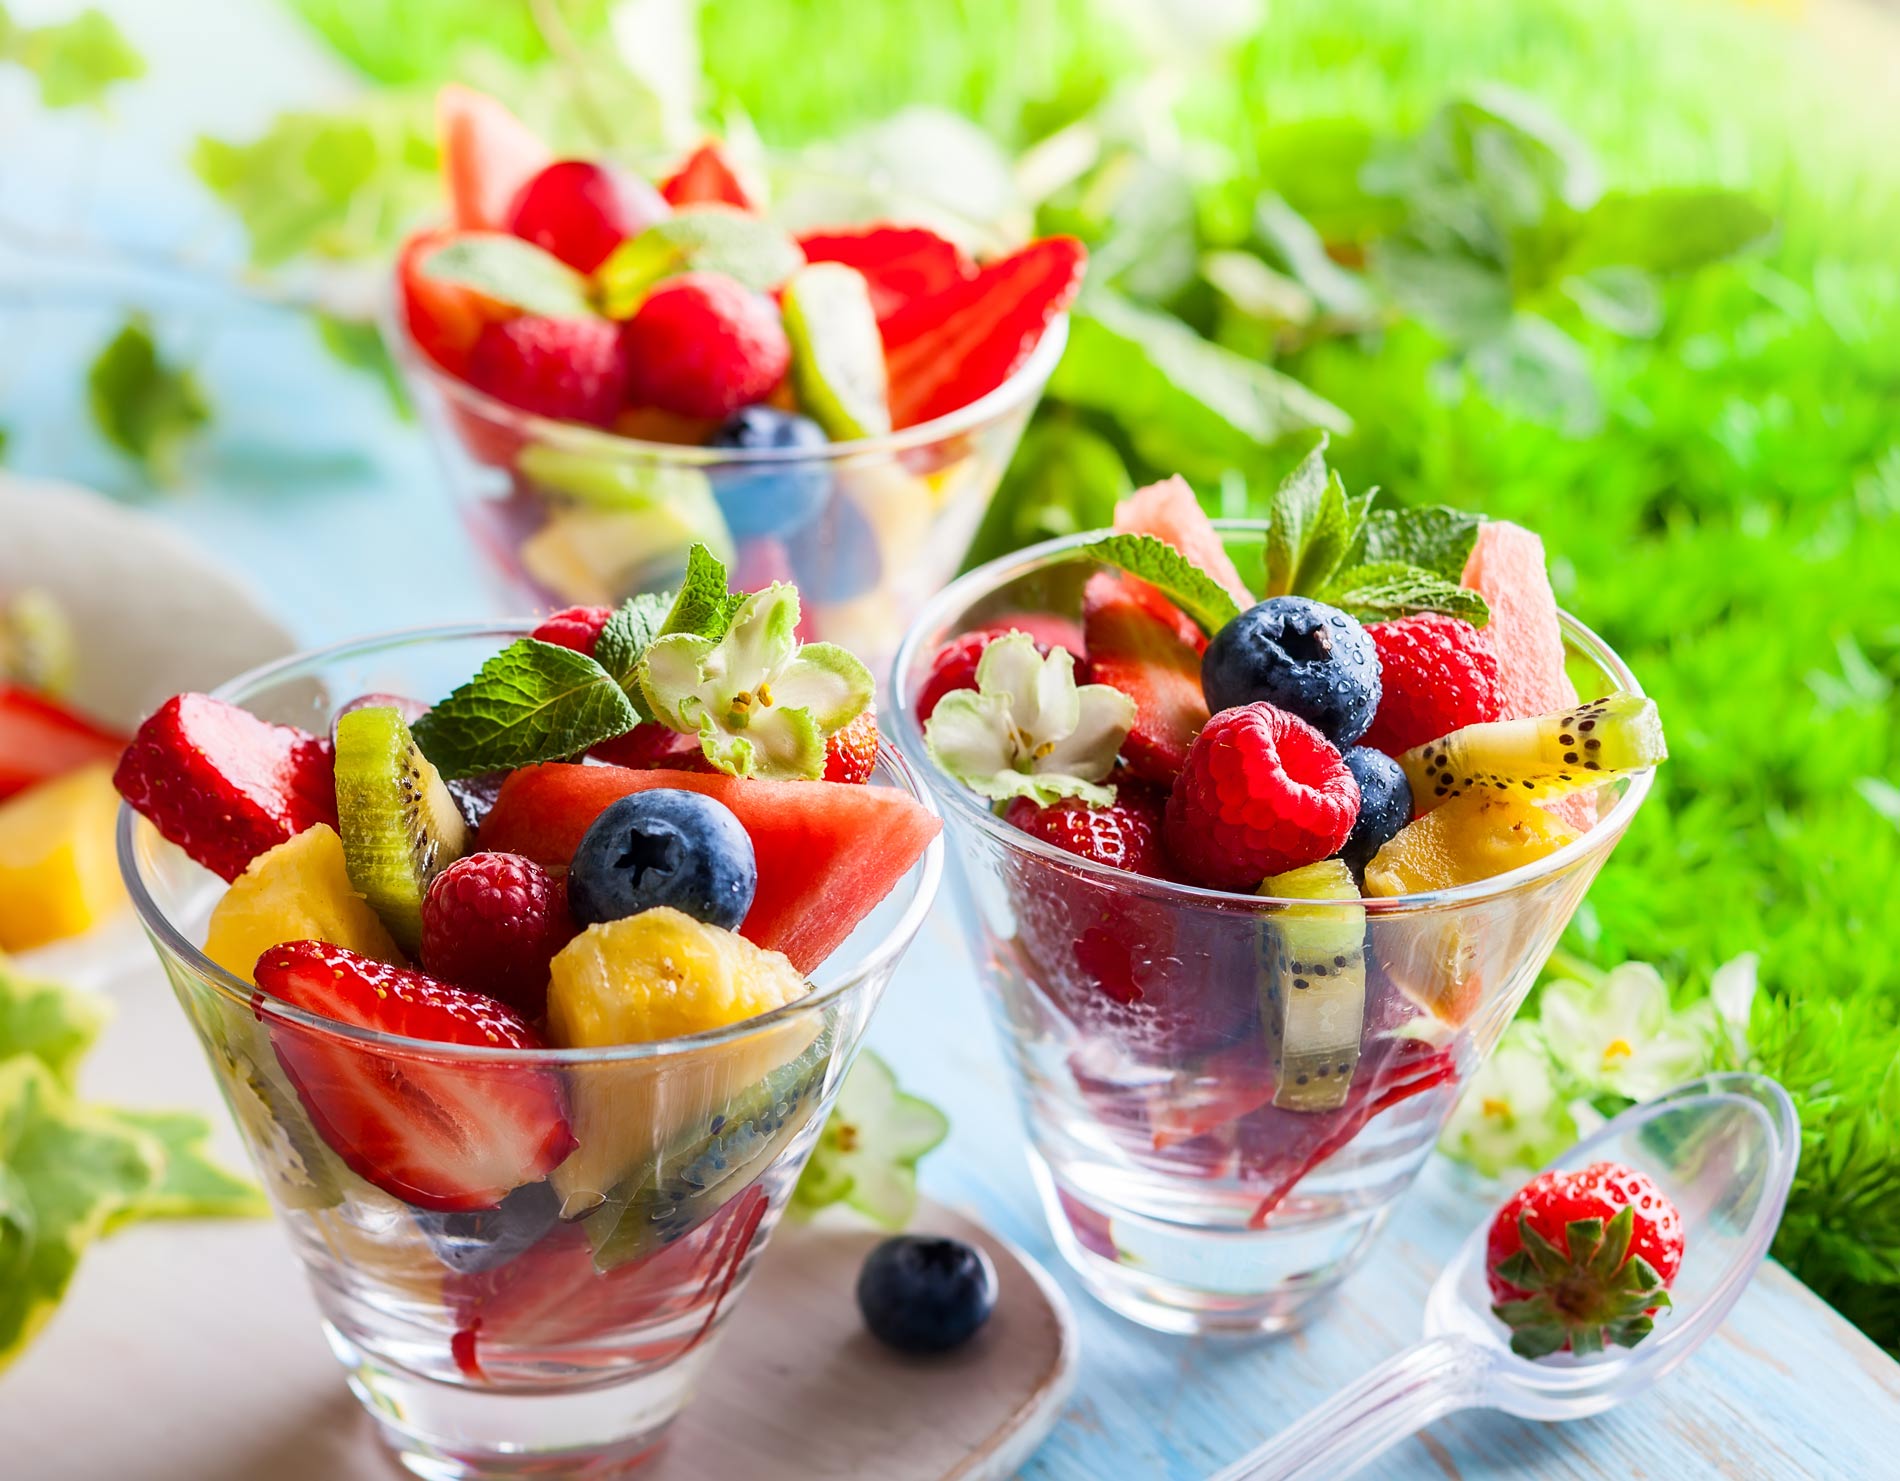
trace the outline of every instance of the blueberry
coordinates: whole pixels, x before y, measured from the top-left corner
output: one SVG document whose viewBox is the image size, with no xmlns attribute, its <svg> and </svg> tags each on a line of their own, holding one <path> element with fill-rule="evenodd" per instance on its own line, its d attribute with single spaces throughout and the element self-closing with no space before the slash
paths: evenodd
<svg viewBox="0 0 1900 1481">
<path fill-rule="evenodd" d="M 558 1223 L 560 1200 L 546 1180 L 517 1187 L 494 1209 L 447 1213 L 416 1211 L 412 1216 L 444 1264 L 460 1274 L 475 1274 L 501 1267 L 535 1245 Z"/>
<path fill-rule="evenodd" d="M 787 543 L 798 588 L 807 601 L 823 604 L 848 602 L 876 589 L 884 570 L 878 532 L 854 500 L 843 497 L 832 499 L 818 519 L 789 537 Z"/>
<path fill-rule="evenodd" d="M 568 900 L 573 916 L 582 926 L 630 916 L 650 908 L 670 906 L 718 928 L 737 928 L 750 908 L 757 882 L 756 862 L 750 838 L 730 808 L 696 792 L 661 787 L 627 796 L 607 807 L 588 829 L 574 855 L 568 875 Z"/>
<path fill-rule="evenodd" d="M 890 1238 L 877 1245 L 865 1259 L 857 1285 L 857 1302 L 868 1329 L 883 1343 L 902 1352 L 921 1354 L 944 1352 L 963 1344 L 988 1320 L 997 1300 L 997 1276 L 986 1253 L 959 1240 L 911 1235 Z"/>
<path fill-rule="evenodd" d="M 735 539 L 786 534 L 810 524 L 829 501 L 832 475 L 824 451 L 830 443 L 822 428 L 808 417 L 757 404 L 735 413 L 715 430 L 708 444 L 712 447 L 814 454 L 808 458 L 792 457 L 717 464 L 708 469 L 714 493 Z"/>
<path fill-rule="evenodd" d="M 1202 661 L 1202 684 L 1211 712 L 1263 701 L 1310 722 L 1343 751 L 1369 728 L 1381 693 L 1376 648 L 1359 622 L 1340 610 L 1301 596 L 1278 596 L 1262 602 L 1226 624 L 1209 643 Z"/>
<path fill-rule="evenodd" d="M 1367 747 L 1353 747 L 1344 753 L 1343 761 L 1359 786 L 1361 799 L 1358 817 L 1339 854 L 1356 875 L 1361 875 L 1374 854 L 1412 820 L 1413 800 L 1409 783 L 1399 763 L 1383 753 Z"/>
</svg>

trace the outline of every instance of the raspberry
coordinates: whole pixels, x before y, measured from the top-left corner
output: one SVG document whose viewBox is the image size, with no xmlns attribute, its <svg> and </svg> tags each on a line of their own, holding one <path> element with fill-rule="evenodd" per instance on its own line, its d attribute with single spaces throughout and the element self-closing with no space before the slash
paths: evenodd
<svg viewBox="0 0 1900 1481">
<path fill-rule="evenodd" d="M 485 851 L 455 861 L 429 884 L 422 910 L 422 962 L 428 973 L 455 986 L 498 999 L 531 1020 L 539 1019 L 545 1012 L 550 960 L 575 934 L 562 887 L 535 862 L 517 855 Z"/>
<path fill-rule="evenodd" d="M 625 403 L 627 365 L 615 325 L 608 321 L 526 316 L 484 326 L 475 340 L 468 360 L 467 379 L 475 388 L 517 409 L 552 418 L 606 426 Z"/>
<path fill-rule="evenodd" d="M 543 619 L 530 635 L 534 639 L 585 654 L 591 655 L 601 633 L 613 614 L 613 608 L 594 606 L 575 606 L 560 610 Z"/>
<path fill-rule="evenodd" d="M 993 639 L 1012 629 L 1004 627 L 992 627 L 967 632 L 943 644 L 934 657 L 917 699 L 917 714 L 920 722 L 926 722 L 945 695 L 957 689 L 973 689 L 977 687 L 976 671 L 983 652 Z M 1036 644 L 1037 652 L 1046 656 L 1049 650 L 1048 644 L 1038 637 Z M 1079 651 L 1079 643 L 1070 651 Z"/>
<path fill-rule="evenodd" d="M 1165 878 L 1169 871 L 1162 839 L 1164 798 L 1159 790 L 1134 781 L 1118 785 L 1116 800 L 1108 806 L 1092 806 L 1072 797 L 1044 807 L 1029 798 L 1014 798 L 1004 816 L 1009 825 L 1082 858 L 1143 875 Z"/>
<path fill-rule="evenodd" d="M 1489 637 L 1466 621 L 1445 614 L 1427 613 L 1369 625 L 1366 630 L 1377 650 L 1381 674 L 1381 696 L 1375 718 L 1360 743 L 1395 756 L 1467 725 L 1497 721 L 1503 713 L 1497 654 Z"/>
<path fill-rule="evenodd" d="M 1167 804 L 1165 838 L 1172 856 L 1195 880 L 1211 888 L 1251 892 L 1266 877 L 1325 859 L 1339 850 L 1355 824 L 1360 801 L 1357 785 L 1339 753 L 1313 726 L 1262 701 L 1215 714 L 1194 742 Z"/>
<path fill-rule="evenodd" d="M 824 776 L 825 781 L 849 784 L 866 783 L 876 763 L 879 741 L 879 734 L 874 710 L 867 709 L 828 738 Z"/>
<path fill-rule="evenodd" d="M 776 308 L 769 299 L 718 273 L 689 272 L 665 281 L 651 293 L 621 331 L 621 344 L 627 363 L 631 401 L 687 416 L 721 418 L 765 398 L 784 377 L 790 362 L 790 347 Z"/>
</svg>

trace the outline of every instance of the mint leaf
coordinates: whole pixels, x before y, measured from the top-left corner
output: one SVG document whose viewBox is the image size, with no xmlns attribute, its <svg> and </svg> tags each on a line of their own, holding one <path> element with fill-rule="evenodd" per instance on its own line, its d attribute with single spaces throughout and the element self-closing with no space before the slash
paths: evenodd
<svg viewBox="0 0 1900 1481">
<path fill-rule="evenodd" d="M 1482 595 L 1418 567 L 1396 562 L 1358 565 L 1340 574 L 1317 597 L 1365 621 L 1385 620 L 1426 612 L 1446 613 L 1482 627 L 1488 620 L 1490 610 Z"/>
<path fill-rule="evenodd" d="M 91 1047 L 111 1014 L 108 1002 L 95 994 L 80 992 L 55 983 L 31 980 L 9 970 L 4 960 L 0 958 L 0 1062 L 17 1055 L 30 1055 L 45 1065 L 64 1089 L 74 1088 L 79 1062 Z"/>
<path fill-rule="evenodd" d="M 746 594 L 730 594 L 726 567 L 704 545 L 694 544 L 689 551 L 687 565 L 679 591 L 656 636 L 684 634 L 717 640 L 723 637 Z"/>
<path fill-rule="evenodd" d="M 1323 432 L 1317 445 L 1280 484 L 1272 499 L 1266 558 L 1266 595 L 1310 594 L 1323 586 L 1339 567 L 1354 544 L 1372 493 L 1349 499 L 1337 473 L 1327 468 L 1324 455 L 1329 440 Z"/>
<path fill-rule="evenodd" d="M 756 216 L 729 207 L 697 206 L 660 221 L 619 246 L 596 271 L 595 282 L 603 311 L 612 318 L 630 318 L 654 286 L 666 278 L 689 271 L 717 272 L 762 293 L 780 285 L 804 263 L 804 254 L 788 233 Z"/>
<path fill-rule="evenodd" d="M 419 265 L 424 275 L 440 281 L 462 285 L 536 315 L 560 318 L 594 317 L 585 278 L 547 251 L 519 238 L 500 233 L 467 233 L 457 236 L 426 256 Z"/>
<path fill-rule="evenodd" d="M 116 1108 L 106 1113 L 122 1127 L 146 1135 L 158 1145 L 162 1172 L 157 1182 L 108 1219 L 107 1234 L 137 1220 L 209 1217 L 261 1217 L 269 1214 L 269 1204 L 254 1183 L 221 1167 L 207 1151 L 212 1128 L 205 1118 L 192 1112 Z"/>
<path fill-rule="evenodd" d="M 1171 544 L 1152 535 L 1113 534 L 1082 545 L 1079 553 L 1138 577 L 1158 589 L 1211 636 L 1241 613 L 1237 601 L 1216 579 L 1187 559 Z"/>
<path fill-rule="evenodd" d="M 190 440 L 210 419 L 210 406 L 194 372 L 169 364 L 162 358 L 146 316 L 134 314 L 94 361 L 88 373 L 89 404 L 94 420 L 109 443 L 139 462 L 153 482 L 163 485 L 175 484 L 181 475 L 183 453 Z"/>
<path fill-rule="evenodd" d="M 635 675 L 639 662 L 652 642 L 660 633 L 665 620 L 676 600 L 674 593 L 644 593 L 628 599 L 608 621 L 595 645 L 593 657 L 633 697 L 637 685 Z"/>
<path fill-rule="evenodd" d="M 614 677 L 590 656 L 524 637 L 487 661 L 477 675 L 418 720 L 412 732 L 419 747 L 445 778 L 458 778 L 570 757 L 632 729 L 640 717 Z"/>
<path fill-rule="evenodd" d="M 42 105 L 49 109 L 99 103 L 111 85 L 145 75 L 146 63 L 112 19 L 96 8 L 88 8 L 69 20 L 35 27 L 16 26 L 0 7 L 0 59 L 17 63 L 35 76 Z"/>
<path fill-rule="evenodd" d="M 1483 520 L 1480 515 L 1445 505 L 1375 510 L 1366 515 L 1352 564 L 1403 564 L 1418 567 L 1453 583 L 1459 582 Z"/>
<path fill-rule="evenodd" d="M 1563 268 L 1574 274 L 1605 266 L 1637 268 L 1663 274 L 1687 271 L 1735 254 L 1765 236 L 1774 226 L 1773 217 L 1744 195 L 1718 188 L 1684 187 L 1637 193 L 1618 192 L 1606 195 L 1584 213 L 1577 225 L 1577 241 Z"/>
</svg>

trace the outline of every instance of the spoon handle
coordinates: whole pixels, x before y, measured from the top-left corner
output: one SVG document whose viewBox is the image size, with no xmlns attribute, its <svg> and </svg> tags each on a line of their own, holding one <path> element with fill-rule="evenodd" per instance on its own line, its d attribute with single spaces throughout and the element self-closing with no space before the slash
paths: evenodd
<svg viewBox="0 0 1900 1481">
<path fill-rule="evenodd" d="M 1441 1336 L 1425 1340 L 1393 1357 L 1216 1476 L 1213 1481 L 1335 1481 L 1354 1472 L 1393 1445 L 1445 1415 L 1480 1402 L 1491 1360 L 1483 1348 L 1459 1336 Z"/>
</svg>

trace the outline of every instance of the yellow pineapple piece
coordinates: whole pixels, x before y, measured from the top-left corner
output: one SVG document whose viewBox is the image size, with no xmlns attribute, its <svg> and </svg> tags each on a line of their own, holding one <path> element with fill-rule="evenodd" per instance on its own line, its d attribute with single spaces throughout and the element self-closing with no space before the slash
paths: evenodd
<svg viewBox="0 0 1900 1481">
<path fill-rule="evenodd" d="M 1544 808 L 1514 799 L 1471 795 L 1451 800 L 1408 825 L 1380 849 L 1366 868 L 1366 894 L 1374 898 L 1446 889 L 1488 879 L 1549 855 L 1579 835 Z"/>
<path fill-rule="evenodd" d="M 258 856 L 224 894 L 212 912 L 204 953 L 235 976 L 250 982 L 257 959 L 273 946 L 296 940 L 318 940 L 396 965 L 405 965 L 405 957 L 374 910 L 349 881 L 341 839 L 334 829 L 319 823 Z"/>
<path fill-rule="evenodd" d="M 0 950 L 23 951 L 87 931 L 124 905 L 126 897 L 116 858 L 115 826 L 120 800 L 112 784 L 113 765 L 101 762 L 32 786 L 0 804 Z"/>
<path fill-rule="evenodd" d="M 769 1012 L 805 996 L 810 986 L 785 956 L 668 907 L 589 927 L 553 959 L 548 1000 L 548 1037 L 559 1047 L 596 1047 L 659 1041 L 719 1029 Z M 804 1050 L 816 1035 L 816 1023 L 796 1020 L 689 1053 L 571 1067 L 569 1077 L 572 1128 L 579 1146 L 551 1177 L 569 1219 L 599 1204 L 692 1123 L 711 1119 L 734 1100 Z"/>
</svg>

